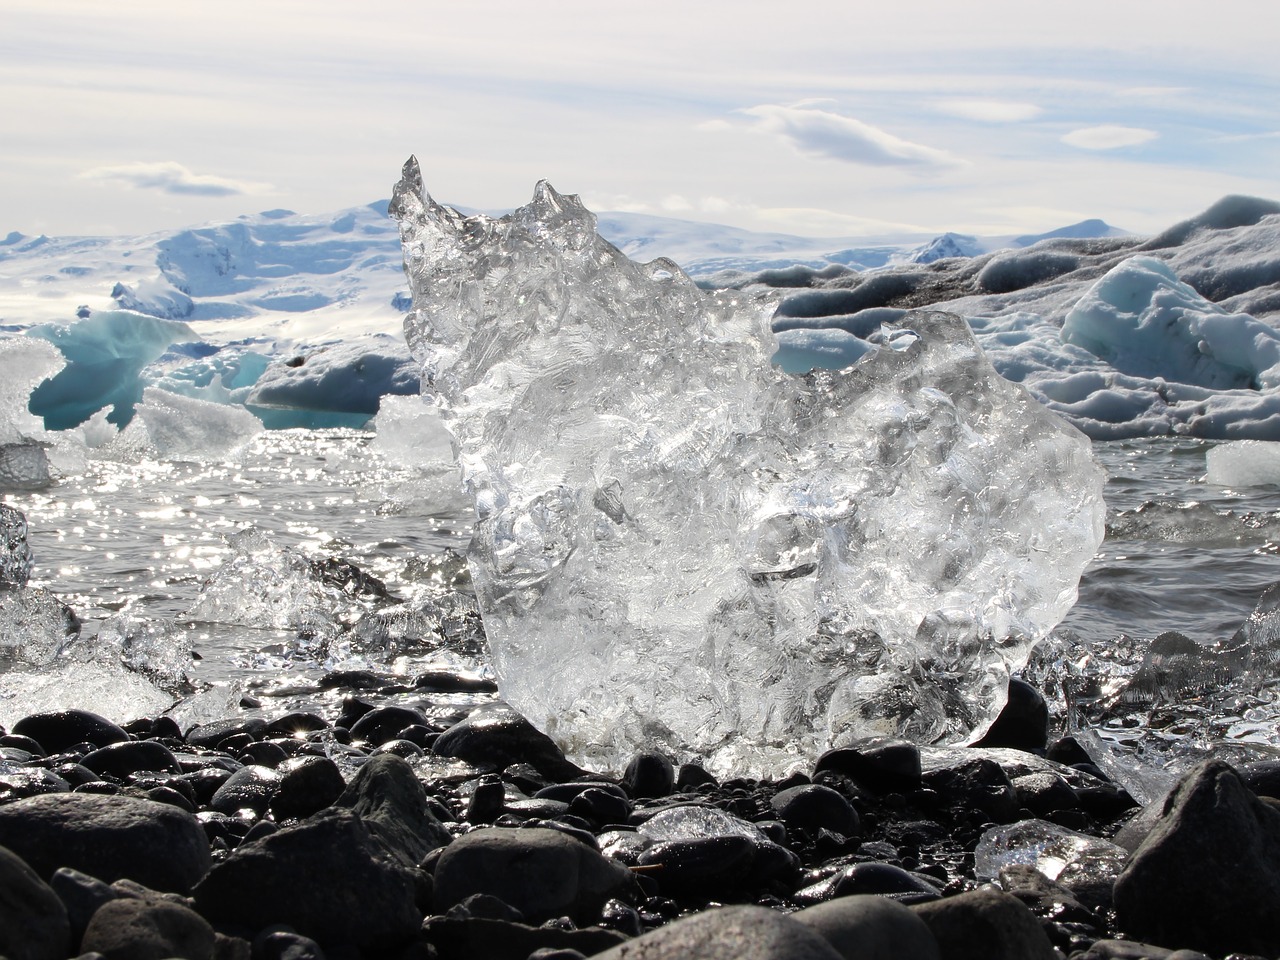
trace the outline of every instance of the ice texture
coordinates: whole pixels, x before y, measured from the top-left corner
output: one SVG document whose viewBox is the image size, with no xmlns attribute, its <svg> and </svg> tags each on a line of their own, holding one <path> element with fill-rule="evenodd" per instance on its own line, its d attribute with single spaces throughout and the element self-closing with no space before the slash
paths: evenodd
<svg viewBox="0 0 1280 960">
<path fill-rule="evenodd" d="M 582 763 L 618 770 L 640 745 L 701 757 L 715 770 L 776 771 L 853 736 L 892 734 L 921 741 L 964 740 L 987 725 L 1003 703 L 1008 674 L 1073 603 L 1080 573 L 1103 533 L 1102 476 L 1085 438 L 994 371 L 961 318 L 923 311 L 869 333 L 864 357 L 849 369 L 792 376 L 772 366 L 771 301 L 732 291 L 703 293 L 670 260 L 636 264 L 596 234 L 594 217 L 578 200 L 539 183 L 532 203 L 502 218 L 466 217 L 426 196 L 415 161 L 409 161 L 393 200 L 414 300 L 405 335 L 458 448 L 464 483 L 474 498 L 478 518 L 469 559 L 502 696 Z"/>
<path fill-rule="evenodd" d="M 125 311 L 98 312 L 71 325 L 44 324 L 31 328 L 29 335 L 52 343 L 65 356 L 66 366 L 31 391 L 29 404 L 32 411 L 43 418 L 47 429 L 62 430 L 77 426 L 103 407 L 113 407 L 108 419 L 122 426 L 130 420 L 143 391 L 142 371 L 173 344 L 199 340 L 198 334 L 187 324 Z"/>
<path fill-rule="evenodd" d="M 1038 648 L 1024 675 L 1044 691 L 1052 710 L 1064 715 L 1068 728 L 1102 770 L 1140 802 L 1148 803 L 1163 795 L 1184 772 L 1211 756 L 1236 764 L 1277 758 L 1276 733 L 1280 720 L 1280 583 L 1265 589 L 1246 621 L 1231 636 L 1200 640 L 1172 630 L 1147 641 L 1123 635 L 1106 645 L 1087 646 L 1076 637 L 1056 635 Z"/>
<path fill-rule="evenodd" d="M 1061 333 L 1063 341 L 1083 347 L 1124 373 L 1146 377 L 1161 376 L 1167 379 L 1213 389 L 1262 389 L 1280 386 L 1280 332 L 1246 314 L 1233 313 L 1207 300 L 1188 284 L 1180 280 L 1169 265 L 1155 258 L 1138 256 L 1121 262 L 1090 288 L 1067 315 Z"/>
<path fill-rule="evenodd" d="M 0 588 L 25 585 L 29 579 L 33 558 L 27 538 L 27 524 L 25 516 L 18 510 L 6 504 L 0 504 Z"/>
<path fill-rule="evenodd" d="M 982 835 L 974 851 L 974 875 L 979 879 L 997 879 L 1005 867 L 1016 865 L 1029 865 L 1051 880 L 1056 880 L 1069 887 L 1108 885 L 1118 876 L 1128 855 L 1128 850 L 1108 841 L 1076 832 L 1048 821 L 1032 819 L 1005 826 L 996 826 Z"/>
<path fill-rule="evenodd" d="M 1207 452 L 1206 457 L 1206 482 L 1227 487 L 1237 487 L 1261 485 L 1280 485 L 1280 442 L 1256 440 L 1242 440 L 1222 443 Z"/>
<path fill-rule="evenodd" d="M 135 409 L 135 417 L 114 441 L 111 453 L 119 457 L 147 456 L 175 460 L 215 460 L 227 457 L 263 430 L 262 422 L 243 408 L 230 406 L 169 392 L 150 385 L 143 390 L 142 401 Z"/>
</svg>

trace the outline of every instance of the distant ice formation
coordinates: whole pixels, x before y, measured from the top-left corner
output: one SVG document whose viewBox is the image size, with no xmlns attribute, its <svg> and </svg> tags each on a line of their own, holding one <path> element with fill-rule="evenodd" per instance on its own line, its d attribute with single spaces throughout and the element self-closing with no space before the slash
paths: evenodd
<svg viewBox="0 0 1280 960">
<path fill-rule="evenodd" d="M 1081 571 L 1103 537 L 1102 477 L 1084 437 L 995 372 L 961 318 L 923 311 L 865 333 L 865 355 L 850 369 L 791 377 L 772 365 L 771 300 L 735 292 L 703 293 L 670 260 L 636 264 L 596 234 L 594 217 L 576 200 L 540 183 L 532 203 L 500 219 L 466 217 L 426 196 L 412 160 L 392 200 L 415 302 L 405 333 L 456 443 L 479 519 L 469 558 L 502 695 L 583 763 L 617 769 L 644 744 L 703 758 L 716 770 L 775 771 L 852 737 L 888 733 L 926 741 L 966 739 L 989 723 L 1003 703 L 1007 675 L 1072 604 Z"/>
<path fill-rule="evenodd" d="M 60 350 L 67 363 L 63 369 L 37 386 L 30 394 L 30 406 L 33 413 L 43 417 L 48 430 L 63 430 L 77 426 L 104 407 L 114 407 L 109 417 L 114 424 L 128 423 L 145 387 L 140 375 L 144 368 L 158 358 L 173 344 L 198 340 L 199 336 L 187 324 L 124 311 L 98 313 L 69 325 L 47 324 L 33 328 L 28 335 L 50 342 Z"/>
</svg>

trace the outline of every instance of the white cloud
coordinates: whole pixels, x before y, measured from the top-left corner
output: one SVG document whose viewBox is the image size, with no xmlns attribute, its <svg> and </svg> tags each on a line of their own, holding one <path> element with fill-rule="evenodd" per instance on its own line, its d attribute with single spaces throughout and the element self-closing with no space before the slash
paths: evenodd
<svg viewBox="0 0 1280 960">
<path fill-rule="evenodd" d="M 1061 138 L 1062 142 L 1074 147 L 1089 150 L 1109 150 L 1140 145 L 1156 139 L 1159 135 L 1156 131 L 1142 128 L 1113 125 L 1100 125 L 1073 130 Z"/>
<path fill-rule="evenodd" d="M 195 173 L 176 161 L 150 163 L 142 162 L 94 168 L 80 173 L 81 178 L 122 184 L 131 188 L 157 190 L 167 194 L 214 197 L 267 193 L 274 189 L 269 185 Z"/>
<path fill-rule="evenodd" d="M 1014 123 L 1033 119 L 1042 113 L 1042 109 L 1033 103 L 999 100 L 969 99 L 967 100 L 944 100 L 937 103 L 936 108 L 941 112 L 964 119 L 990 123 Z"/>
<path fill-rule="evenodd" d="M 804 104 L 789 106 L 765 104 L 737 111 L 755 119 L 754 129 L 780 138 L 804 153 L 861 165 L 914 168 L 926 172 L 937 172 L 962 166 L 964 162 L 946 151 L 909 141 L 856 119 Z"/>
</svg>

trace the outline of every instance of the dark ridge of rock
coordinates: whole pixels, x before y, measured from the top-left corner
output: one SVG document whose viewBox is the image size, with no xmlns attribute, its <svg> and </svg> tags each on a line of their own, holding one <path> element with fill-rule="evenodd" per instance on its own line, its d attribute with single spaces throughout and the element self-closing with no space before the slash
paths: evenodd
<svg viewBox="0 0 1280 960">
<path fill-rule="evenodd" d="M 408 763 L 397 755 L 387 753 L 373 756 L 358 770 L 334 804 L 356 813 L 374 837 L 407 865 L 416 866 L 432 851 L 448 844 L 453 837 L 431 810 L 425 790 Z"/>
</svg>

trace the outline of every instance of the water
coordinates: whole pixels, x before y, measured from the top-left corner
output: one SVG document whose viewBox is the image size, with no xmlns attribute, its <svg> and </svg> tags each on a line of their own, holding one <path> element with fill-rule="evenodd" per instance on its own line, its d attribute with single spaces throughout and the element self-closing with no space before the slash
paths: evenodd
<svg viewBox="0 0 1280 960">
<path fill-rule="evenodd" d="M 84 473 L 42 491 L 5 495 L 4 501 L 27 514 L 35 563 L 31 585 L 50 589 L 79 613 L 89 633 L 121 613 L 145 621 L 182 621 L 210 578 L 235 555 L 230 541 L 240 530 L 259 530 L 279 544 L 312 559 L 343 557 L 379 579 L 409 608 L 450 589 L 441 572 L 463 579 L 449 552 L 464 549 L 472 516 L 449 478 L 387 459 L 369 433 L 357 431 L 278 431 L 261 434 L 234 463 L 91 461 Z M 1280 579 L 1280 487 L 1224 488 L 1203 483 L 1207 441 L 1144 439 L 1094 444 L 1107 473 L 1108 538 L 1082 579 L 1079 601 L 1056 631 L 1108 649 L 1177 629 L 1206 644 L 1232 635 L 1266 587 Z M 277 689 L 343 664 L 331 654 L 296 656 L 297 631 L 201 623 L 185 626 L 200 657 L 191 673 L 201 683 L 236 684 L 248 691 Z M 379 665 L 391 670 L 409 672 L 439 661 L 443 651 L 429 647 Z"/>
</svg>

